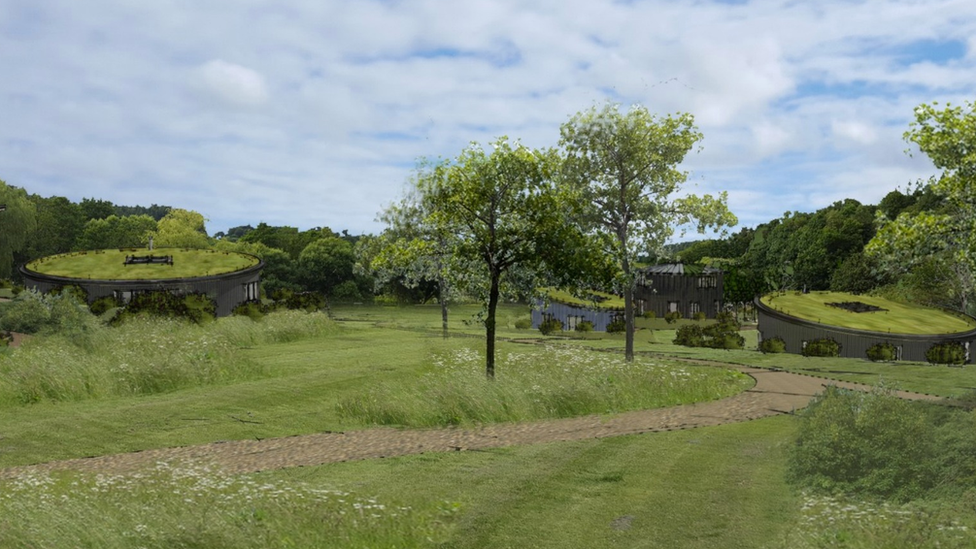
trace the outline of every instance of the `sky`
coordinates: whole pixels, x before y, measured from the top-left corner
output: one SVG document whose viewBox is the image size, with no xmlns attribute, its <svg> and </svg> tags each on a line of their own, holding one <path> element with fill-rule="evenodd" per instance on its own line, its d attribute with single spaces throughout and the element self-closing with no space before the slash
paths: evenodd
<svg viewBox="0 0 976 549">
<path fill-rule="evenodd" d="M 679 167 L 690 173 L 684 191 L 698 195 L 728 191 L 729 206 L 742 227 L 752 227 L 793 211 L 812 211 L 848 197 L 874 204 L 889 192 L 937 173 L 925 156 L 905 154 L 912 147 L 902 138 L 919 103 L 962 104 L 976 99 L 976 13 L 971 0 L 883 1 L 778 1 L 428 0 L 0 0 L 0 180 L 43 196 L 92 197 L 123 205 L 168 205 L 202 212 L 211 234 L 239 225 L 265 223 L 306 229 L 324 226 L 357 234 L 380 232 L 379 211 L 401 197 L 421 158 L 454 158 L 473 141 L 485 145 L 502 135 L 531 147 L 558 146 L 560 126 L 576 113 L 612 101 L 625 108 L 637 103 L 660 115 L 691 112 L 704 139 Z"/>
</svg>

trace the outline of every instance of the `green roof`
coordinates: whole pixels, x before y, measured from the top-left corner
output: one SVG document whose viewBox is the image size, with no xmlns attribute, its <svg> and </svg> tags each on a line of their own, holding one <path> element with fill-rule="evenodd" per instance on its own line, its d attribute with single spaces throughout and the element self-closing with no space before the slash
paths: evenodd
<svg viewBox="0 0 976 549">
<path fill-rule="evenodd" d="M 590 299 L 577 297 L 566 291 L 553 288 L 545 288 L 544 291 L 547 295 L 550 301 L 564 304 L 576 307 L 598 310 L 612 310 L 624 308 L 624 301 L 622 297 L 603 292 L 595 291 L 588 291 Z"/>
<path fill-rule="evenodd" d="M 877 297 L 836 292 L 813 292 L 807 293 L 787 292 L 782 294 L 772 294 L 761 297 L 761 302 L 771 308 L 794 317 L 838 327 L 877 332 L 887 332 L 897 334 L 924 335 L 951 334 L 976 330 L 976 322 L 972 318 L 929 307 L 900 303 Z M 827 303 L 857 302 L 885 309 L 874 312 L 852 312 Z"/>
<path fill-rule="evenodd" d="M 218 275 L 242 270 L 256 265 L 261 261 L 253 256 L 232 252 L 173 248 L 148 250 L 144 249 L 117 249 L 76 252 L 45 257 L 26 264 L 28 270 L 47 275 L 71 278 L 101 280 L 151 280 L 189 278 Z M 174 264 L 135 264 L 125 265 L 125 258 L 132 255 L 141 257 L 148 256 L 172 256 Z"/>
</svg>

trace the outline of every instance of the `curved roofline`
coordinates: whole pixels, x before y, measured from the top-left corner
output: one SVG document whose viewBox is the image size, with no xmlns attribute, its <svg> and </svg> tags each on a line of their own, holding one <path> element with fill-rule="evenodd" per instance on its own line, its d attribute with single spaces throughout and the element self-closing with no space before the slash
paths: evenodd
<svg viewBox="0 0 976 549">
<path fill-rule="evenodd" d="M 265 264 L 262 259 L 252 254 L 241 252 L 228 252 L 250 257 L 257 260 L 256 264 L 241 269 L 210 275 L 188 277 L 166 278 L 110 279 L 67 277 L 47 274 L 32 270 L 27 268 L 26 264 L 19 267 L 21 274 L 36 280 L 57 283 L 63 285 L 80 283 L 103 283 L 117 285 L 164 284 L 168 283 L 193 282 L 218 279 L 225 277 L 251 273 L 262 269 Z"/>
</svg>

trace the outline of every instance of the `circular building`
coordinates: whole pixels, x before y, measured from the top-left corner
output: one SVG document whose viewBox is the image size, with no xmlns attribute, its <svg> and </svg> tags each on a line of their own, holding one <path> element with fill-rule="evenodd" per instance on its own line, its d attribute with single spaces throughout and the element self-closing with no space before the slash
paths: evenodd
<svg viewBox="0 0 976 549">
<path fill-rule="evenodd" d="M 259 298 L 260 274 L 264 264 L 259 258 L 243 253 L 208 250 L 184 249 L 125 249 L 75 252 L 46 257 L 31 262 L 20 268 L 26 287 L 47 292 L 59 287 L 75 285 L 87 291 L 89 302 L 107 296 L 112 296 L 126 303 L 134 294 L 151 291 L 167 291 L 178 294 L 202 293 L 217 302 L 217 316 L 228 316 L 239 303 Z"/>
<path fill-rule="evenodd" d="M 958 343 L 964 347 L 966 355 L 965 363 L 973 363 L 976 346 L 976 320 L 968 316 L 932 308 L 902 304 L 882 298 L 835 292 L 783 292 L 766 295 L 755 300 L 758 316 L 759 341 L 779 336 L 785 343 L 786 352 L 800 354 L 808 341 L 829 338 L 840 344 L 840 356 L 854 358 L 867 358 L 867 349 L 877 344 L 889 343 L 895 347 L 898 360 L 926 361 L 926 353 L 933 345 L 948 342 Z"/>
</svg>

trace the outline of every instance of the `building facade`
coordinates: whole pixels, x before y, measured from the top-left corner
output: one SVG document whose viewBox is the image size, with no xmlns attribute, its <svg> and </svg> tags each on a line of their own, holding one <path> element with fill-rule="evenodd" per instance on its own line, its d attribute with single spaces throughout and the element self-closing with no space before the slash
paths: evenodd
<svg viewBox="0 0 976 549">
<path fill-rule="evenodd" d="M 659 319 L 672 312 L 679 312 L 683 318 L 690 318 L 699 312 L 703 312 L 707 318 L 714 318 L 723 308 L 723 272 L 718 269 L 697 265 L 686 265 L 678 263 L 657 265 L 646 268 L 639 272 L 635 294 L 635 309 L 638 315 L 652 310 Z"/>
</svg>

